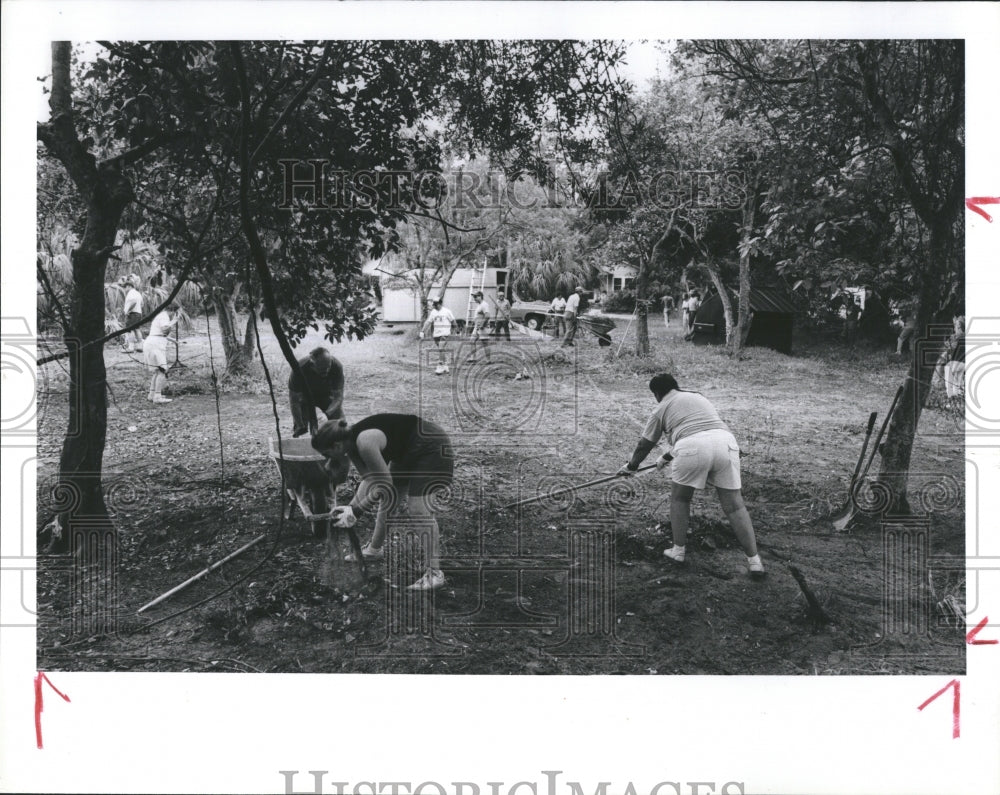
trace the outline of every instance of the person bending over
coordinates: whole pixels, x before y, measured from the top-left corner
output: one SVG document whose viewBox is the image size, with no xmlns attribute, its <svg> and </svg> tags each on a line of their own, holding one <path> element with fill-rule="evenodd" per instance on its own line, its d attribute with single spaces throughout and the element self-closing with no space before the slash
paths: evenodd
<svg viewBox="0 0 1000 795">
<path fill-rule="evenodd" d="M 156 315 L 151 323 L 149 334 L 143 344 L 143 353 L 144 361 L 151 373 L 151 380 L 147 399 L 156 404 L 170 403 L 172 399 L 163 396 L 162 391 L 166 384 L 167 378 L 167 338 L 171 329 L 180 321 L 180 308 L 177 302 L 173 301 L 163 310 Z"/>
<path fill-rule="evenodd" d="M 361 551 L 365 558 L 383 558 L 388 514 L 405 494 L 409 516 L 429 519 L 430 533 L 427 568 L 419 580 L 409 586 L 409 590 L 431 590 L 441 587 L 445 582 L 439 559 L 439 530 L 435 514 L 435 504 L 439 491 L 449 489 L 453 480 L 454 454 L 449 438 L 442 428 L 416 415 L 385 413 L 369 416 L 351 426 L 344 421 L 324 423 L 312 441 L 313 448 L 332 460 L 346 453 L 362 478 L 357 490 L 349 504 L 334 509 L 334 520 L 337 527 L 353 527 L 358 516 L 377 506 L 373 536 Z"/>
<path fill-rule="evenodd" d="M 696 489 L 714 486 L 723 509 L 747 557 L 750 576 L 755 579 L 764 578 L 765 570 L 758 553 L 753 526 L 741 493 L 740 456 L 736 440 L 709 400 L 699 393 L 680 390 L 674 376 L 661 373 L 650 380 L 649 387 L 658 404 L 648 420 L 640 440 L 629 462 L 619 470 L 621 474 L 633 473 L 665 433 L 671 449 L 656 462 L 659 470 L 670 463 L 672 484 L 670 510 L 673 546 L 664 551 L 664 556 L 677 563 L 684 563 L 687 531 L 689 525 L 691 500 Z"/>
<path fill-rule="evenodd" d="M 308 430 L 312 436 L 317 432 L 316 409 L 322 411 L 328 420 L 339 419 L 344 415 L 342 409 L 344 385 L 344 373 L 340 362 L 324 347 L 317 347 L 311 351 L 307 357 L 299 360 L 301 376 L 293 371 L 288 381 L 289 397 L 293 421 L 293 437 L 303 436 Z"/>
</svg>

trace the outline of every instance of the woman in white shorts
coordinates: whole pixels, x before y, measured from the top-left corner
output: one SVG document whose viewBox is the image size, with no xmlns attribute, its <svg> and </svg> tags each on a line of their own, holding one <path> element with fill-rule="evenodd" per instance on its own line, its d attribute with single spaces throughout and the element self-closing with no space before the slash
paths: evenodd
<svg viewBox="0 0 1000 795">
<path fill-rule="evenodd" d="M 750 575 L 755 579 L 765 577 L 765 571 L 758 553 L 753 526 L 742 496 L 741 487 L 739 447 L 731 432 L 708 399 L 698 393 L 680 390 L 673 375 L 661 374 L 651 379 L 649 386 L 658 404 L 648 421 L 630 461 L 619 471 L 623 474 L 634 472 L 665 433 L 671 449 L 656 462 L 660 470 L 670 462 L 672 486 L 670 511 L 673 546 L 664 551 L 664 556 L 677 563 L 684 563 L 691 501 L 695 490 L 714 486 L 724 511 L 747 556 Z"/>
<path fill-rule="evenodd" d="M 166 383 L 167 359 L 167 338 L 170 330 L 180 319 L 179 306 L 176 302 L 171 302 L 165 309 L 156 315 L 151 324 L 149 334 L 143 344 L 143 354 L 145 363 L 152 374 L 149 391 L 147 399 L 155 403 L 168 403 L 172 400 L 163 396 L 162 391 Z"/>
</svg>

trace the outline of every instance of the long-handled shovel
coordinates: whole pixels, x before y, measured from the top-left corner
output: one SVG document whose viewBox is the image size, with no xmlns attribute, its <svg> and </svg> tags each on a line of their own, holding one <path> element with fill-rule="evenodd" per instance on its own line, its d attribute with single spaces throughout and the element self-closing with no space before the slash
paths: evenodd
<svg viewBox="0 0 1000 795">
<path fill-rule="evenodd" d="M 849 522 L 854 513 L 853 500 L 853 491 L 864 461 L 877 417 L 877 412 L 872 412 L 869 417 L 866 433 L 861 451 L 854 471 L 851 478 L 848 491 L 848 497 L 843 506 L 830 517 L 835 529 L 840 530 Z"/>
<path fill-rule="evenodd" d="M 543 500 L 559 496 L 604 483 L 626 475 L 615 473 L 615 474 L 610 475 L 599 478 L 576 485 L 567 487 L 546 493 L 517 502 L 511 503 L 502 507 L 505 510 L 518 507 L 534 503 Z M 655 468 L 656 463 L 643 466 L 638 468 L 635 473 L 643 472 Z"/>
<path fill-rule="evenodd" d="M 855 488 L 858 482 L 866 478 L 885 432 L 895 412 L 903 392 L 903 386 L 899 386 L 889 410 L 884 419 L 867 462 L 862 470 L 857 467 L 851 481 L 846 505 L 831 518 L 834 531 L 843 531 L 851 521 L 856 513 Z M 871 432 L 872 423 L 870 418 L 868 435 L 859 461 L 859 465 L 864 458 Z"/>
</svg>

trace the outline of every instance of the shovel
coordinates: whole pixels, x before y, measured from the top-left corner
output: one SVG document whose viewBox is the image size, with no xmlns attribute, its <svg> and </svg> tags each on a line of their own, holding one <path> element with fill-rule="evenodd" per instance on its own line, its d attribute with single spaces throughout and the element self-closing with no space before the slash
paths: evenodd
<svg viewBox="0 0 1000 795">
<path fill-rule="evenodd" d="M 874 411 L 869 419 L 868 430 L 863 449 L 849 487 L 848 499 L 844 507 L 831 517 L 833 529 L 839 532 L 844 530 L 852 520 L 856 512 L 855 489 L 857 482 L 866 478 L 870 468 L 885 432 L 894 414 L 903 392 L 903 387 L 899 386 L 889 410 L 884 419 L 877 436 L 874 447 L 862 474 L 861 469 L 861 462 L 864 460 L 876 415 Z"/>
</svg>

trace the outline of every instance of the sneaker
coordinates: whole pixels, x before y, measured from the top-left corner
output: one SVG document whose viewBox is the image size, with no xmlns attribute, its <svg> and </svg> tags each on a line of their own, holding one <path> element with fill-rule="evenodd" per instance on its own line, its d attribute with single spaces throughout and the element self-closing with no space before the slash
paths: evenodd
<svg viewBox="0 0 1000 795">
<path fill-rule="evenodd" d="M 439 365 L 440 366 L 436 367 L 435 372 L 436 375 L 440 375 L 444 373 L 445 371 L 443 367 Z"/>
<path fill-rule="evenodd" d="M 443 365 L 442 368 L 442 373 L 446 374 L 449 373 L 449 368 L 447 365 Z"/>
<path fill-rule="evenodd" d="M 161 395 L 157 395 L 152 398 L 152 402 L 161 404 L 166 403 L 172 402 L 172 399 L 164 397 Z"/>
<path fill-rule="evenodd" d="M 748 566 L 751 579 L 759 580 L 766 578 L 766 572 L 762 563 L 758 556 L 756 560 L 748 560 Z"/>
<path fill-rule="evenodd" d="M 679 551 L 673 546 L 664 550 L 663 555 L 667 558 L 677 563 L 684 563 L 686 550 Z"/>
<path fill-rule="evenodd" d="M 445 584 L 445 577 L 442 571 L 438 569 L 427 569 L 423 576 L 416 582 L 408 587 L 407 590 L 418 591 L 425 591 L 437 589 Z"/>
<path fill-rule="evenodd" d="M 379 560 L 383 559 L 385 554 L 383 548 L 373 548 L 370 544 L 366 544 L 361 550 L 363 558 L 366 560 Z M 355 562 L 356 558 L 353 552 L 349 552 L 344 559 L 346 561 Z"/>
</svg>

